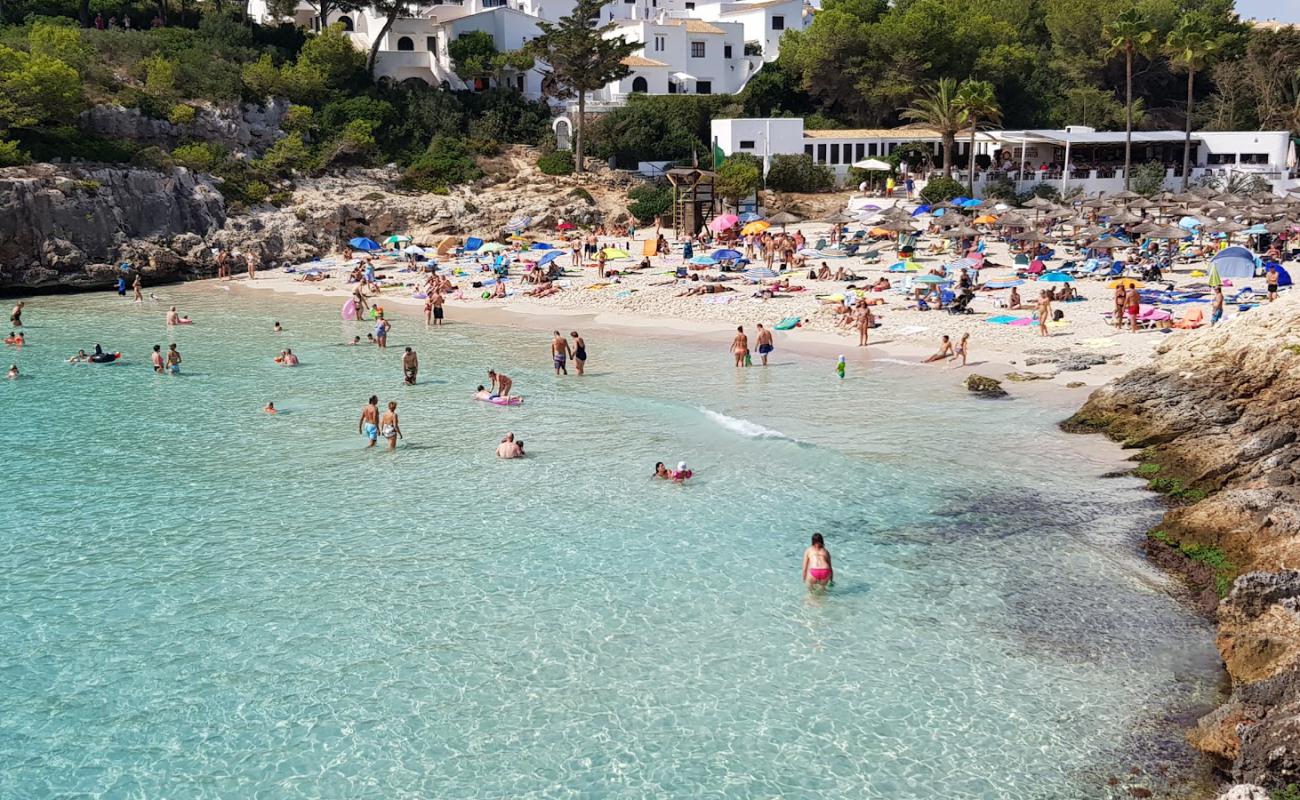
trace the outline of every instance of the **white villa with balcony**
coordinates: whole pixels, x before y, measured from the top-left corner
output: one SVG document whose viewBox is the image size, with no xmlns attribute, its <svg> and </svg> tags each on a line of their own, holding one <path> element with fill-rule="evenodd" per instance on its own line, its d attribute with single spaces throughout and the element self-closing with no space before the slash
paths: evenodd
<svg viewBox="0 0 1300 800">
<path fill-rule="evenodd" d="M 1022 193 L 1041 183 L 1050 183 L 1061 191 L 1116 192 L 1123 189 L 1124 132 L 1101 132 L 1080 125 L 1061 130 L 993 130 L 976 133 L 976 194 L 990 181 L 1008 180 Z M 773 118 L 769 119 L 717 119 L 710 124 L 714 141 L 725 154 L 748 152 L 770 164 L 771 156 L 805 154 L 833 171 L 841 181 L 853 163 L 872 158 L 884 159 L 902 144 L 919 141 L 932 145 L 936 165 L 942 161 L 939 132 L 916 126 L 887 129 L 843 130 L 805 130 L 801 119 Z M 1263 179 L 1279 194 L 1300 187 L 1295 147 L 1288 131 L 1231 132 L 1193 131 L 1190 183 L 1213 177 L 1225 183 L 1234 175 L 1253 175 Z M 1181 184 L 1184 131 L 1134 131 L 1131 161 L 1135 167 L 1154 162 L 1165 164 L 1165 188 L 1176 190 Z M 963 166 L 969 162 L 969 131 L 958 135 L 955 160 Z M 988 157 L 989 168 L 980 168 L 981 156 Z M 955 176 L 965 181 L 964 167 Z"/>
<path fill-rule="evenodd" d="M 629 94 L 738 93 L 763 64 L 778 57 L 780 36 L 787 30 L 804 28 L 803 0 L 761 0 L 729 2 L 718 0 L 615 0 L 604 7 L 606 18 L 618 25 L 612 33 L 643 44 L 642 51 L 626 60 L 633 73 L 592 95 L 591 110 L 621 106 Z M 490 34 L 498 51 L 517 50 L 539 34 L 538 20 L 555 21 L 573 10 L 574 0 L 435 0 L 415 7 L 410 16 L 399 18 L 383 36 L 376 58 L 376 76 L 402 81 L 417 80 L 455 90 L 471 89 L 456 74 L 447 47 L 457 38 L 477 30 Z M 292 18 L 298 25 L 318 30 L 324 25 L 341 24 L 357 48 L 368 52 L 386 21 L 371 6 L 348 12 L 333 11 L 322 21 L 311 5 L 301 1 Z M 534 69 L 505 78 L 532 100 L 542 97 L 542 71 Z M 262 22 L 276 22 L 265 0 L 250 0 L 249 15 Z M 761 51 L 762 55 L 746 56 L 746 44 Z"/>
</svg>

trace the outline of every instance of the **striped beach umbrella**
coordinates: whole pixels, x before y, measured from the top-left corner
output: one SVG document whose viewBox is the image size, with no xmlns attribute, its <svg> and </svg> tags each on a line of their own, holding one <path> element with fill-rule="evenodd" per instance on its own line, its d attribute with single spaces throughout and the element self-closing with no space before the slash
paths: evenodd
<svg viewBox="0 0 1300 800">
<path fill-rule="evenodd" d="M 756 282 L 762 280 L 772 279 L 778 277 L 778 273 L 773 270 L 763 267 L 756 267 L 744 271 L 742 274 L 745 279 Z"/>
</svg>

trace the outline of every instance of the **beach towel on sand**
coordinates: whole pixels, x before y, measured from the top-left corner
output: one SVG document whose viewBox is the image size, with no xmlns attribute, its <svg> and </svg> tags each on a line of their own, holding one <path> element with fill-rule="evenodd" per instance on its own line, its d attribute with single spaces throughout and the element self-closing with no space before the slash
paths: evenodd
<svg viewBox="0 0 1300 800">
<path fill-rule="evenodd" d="M 1006 324 L 1013 326 L 1026 326 L 1034 324 L 1035 320 L 1031 318 L 1026 317 L 1016 319 Z"/>
<path fill-rule="evenodd" d="M 1014 315 L 1002 315 L 993 317 L 987 319 L 986 322 L 994 324 L 1011 324 L 1025 318 L 1018 317 Z"/>
<path fill-rule="evenodd" d="M 781 320 L 773 326 L 775 330 L 789 330 L 797 326 L 802 319 L 798 317 L 789 317 Z"/>
</svg>

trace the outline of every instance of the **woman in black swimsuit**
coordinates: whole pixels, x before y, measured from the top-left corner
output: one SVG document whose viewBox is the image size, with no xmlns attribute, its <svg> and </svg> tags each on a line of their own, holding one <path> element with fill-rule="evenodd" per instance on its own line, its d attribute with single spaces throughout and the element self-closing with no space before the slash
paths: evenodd
<svg viewBox="0 0 1300 800">
<path fill-rule="evenodd" d="M 581 336 L 576 331 L 572 331 L 570 335 L 574 340 L 572 350 L 576 374 L 580 376 L 584 374 L 584 367 L 587 356 L 585 348 L 585 342 Z"/>
</svg>

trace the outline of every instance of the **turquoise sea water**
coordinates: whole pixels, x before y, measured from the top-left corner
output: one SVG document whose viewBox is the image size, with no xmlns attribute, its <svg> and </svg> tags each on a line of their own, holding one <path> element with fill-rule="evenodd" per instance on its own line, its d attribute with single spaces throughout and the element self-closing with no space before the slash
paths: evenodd
<svg viewBox="0 0 1300 800">
<path fill-rule="evenodd" d="M 725 345 L 589 333 L 589 376 L 562 380 L 550 375 L 546 333 L 460 325 L 426 333 L 412 311 L 398 311 L 388 353 L 339 345 L 364 327 L 340 322 L 335 307 L 190 286 L 156 289 L 161 301 L 138 308 L 112 294 L 35 299 L 26 310 L 30 347 L 2 353 L 25 377 L 0 384 L 5 483 L 0 519 L 0 797 L 336 798 L 589 797 L 1106 798 L 1105 776 L 1177 739 L 1152 721 L 1209 697 L 1218 673 L 1207 629 L 1164 593 L 1134 545 L 1160 508 L 1133 480 L 1100 478 L 1114 464 L 1053 427 L 1059 415 L 1023 401 L 977 402 L 925 369 L 854 367 L 841 383 L 827 361 L 778 353 L 772 368 L 734 372 Z M 396 453 L 365 451 L 355 421 L 368 394 L 397 400 L 406 437 Z M 813 530 L 824 532 L 838 568 L 835 588 L 813 597 L 798 582 L 801 552 Z M 162 315 L 173 301 L 198 321 L 174 333 L 186 363 L 179 378 L 151 374 L 148 348 L 169 341 Z M 490 365 L 511 373 L 526 405 L 501 409 L 469 399 Z M 61 359 L 96 342 L 126 354 L 126 364 L 72 367 Z M 686 459 L 698 475 L 684 487 L 650 480 L 653 462 Z M 508 429 L 528 444 L 529 460 L 497 462 L 493 447 Z M 419 386 L 401 386 L 400 352 L 411 343 L 423 359 Z M 301 355 L 301 368 L 283 369 L 270 360 L 285 345 Z M 284 411 L 274 418 L 259 411 L 269 399 Z"/>
</svg>

